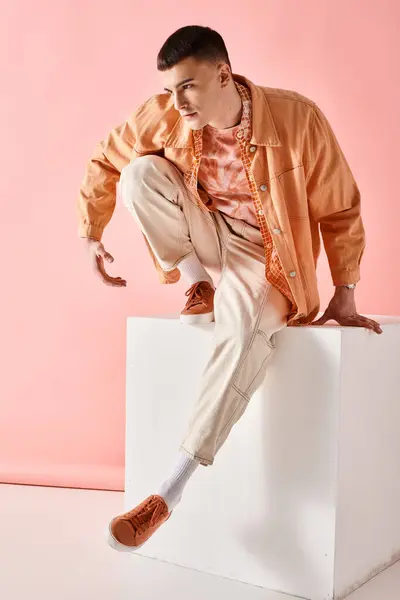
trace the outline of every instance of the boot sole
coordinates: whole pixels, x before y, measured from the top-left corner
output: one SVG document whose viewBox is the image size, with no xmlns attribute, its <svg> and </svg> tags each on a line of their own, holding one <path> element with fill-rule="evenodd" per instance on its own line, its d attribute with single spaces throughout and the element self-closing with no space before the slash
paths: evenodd
<svg viewBox="0 0 400 600">
<path fill-rule="evenodd" d="M 193 315 L 186 315 L 180 314 L 180 323 L 188 325 L 201 325 L 208 324 L 214 322 L 214 310 L 213 312 L 208 313 Z"/>
<path fill-rule="evenodd" d="M 110 526 L 109 527 L 106 533 L 107 541 L 109 546 L 113 549 L 119 552 L 134 552 L 140 549 L 146 542 L 138 546 L 126 546 L 117 541 L 112 534 Z"/>
</svg>

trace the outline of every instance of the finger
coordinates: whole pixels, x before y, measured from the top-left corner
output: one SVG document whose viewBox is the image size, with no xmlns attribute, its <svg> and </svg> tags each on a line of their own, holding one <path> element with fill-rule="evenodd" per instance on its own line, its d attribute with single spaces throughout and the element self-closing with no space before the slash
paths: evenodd
<svg viewBox="0 0 400 600">
<path fill-rule="evenodd" d="M 369 318 L 362 315 L 357 315 L 357 318 L 364 321 L 375 325 L 379 327 L 380 327 L 380 324 L 372 319 Z"/>
<path fill-rule="evenodd" d="M 105 270 L 103 257 L 99 256 L 95 256 L 95 264 L 98 272 L 103 280 L 107 283 L 111 283 L 112 278 L 107 273 Z"/>
<path fill-rule="evenodd" d="M 383 333 L 383 331 L 379 323 L 371 319 L 365 318 L 365 319 L 370 327 L 377 333 L 379 334 Z"/>
<path fill-rule="evenodd" d="M 354 317 L 350 319 L 353 319 L 353 326 L 365 327 L 366 328 L 374 331 L 377 333 L 382 333 L 383 331 L 380 326 L 377 322 L 361 315 L 357 315 Z"/>
<path fill-rule="evenodd" d="M 364 317 L 360 315 L 340 319 L 339 324 L 345 326 L 349 326 L 369 329 L 370 330 L 380 332 L 376 329 L 373 321 Z M 380 328 L 378 324 L 376 324 L 381 332 Z"/>
<path fill-rule="evenodd" d="M 109 285 L 116 287 L 126 287 L 127 283 L 126 281 L 121 278 L 114 278 L 109 275 L 104 271 L 100 271 L 100 274 L 103 280 L 103 282 Z"/>
<path fill-rule="evenodd" d="M 107 273 L 100 273 L 100 275 L 104 283 L 107 285 L 115 287 L 126 287 L 127 283 L 123 280 L 110 277 Z"/>
<path fill-rule="evenodd" d="M 103 259 L 97 256 L 95 258 L 95 270 L 99 275 L 105 284 L 116 287 L 125 287 L 127 283 L 126 281 L 119 277 L 118 278 L 114 278 L 108 275 L 106 271 L 105 271 Z"/>
<path fill-rule="evenodd" d="M 98 257 L 102 257 L 105 260 L 110 263 L 114 262 L 114 259 L 111 254 L 106 251 L 104 247 L 105 246 L 100 246 L 97 250 L 96 254 L 97 254 Z"/>
</svg>

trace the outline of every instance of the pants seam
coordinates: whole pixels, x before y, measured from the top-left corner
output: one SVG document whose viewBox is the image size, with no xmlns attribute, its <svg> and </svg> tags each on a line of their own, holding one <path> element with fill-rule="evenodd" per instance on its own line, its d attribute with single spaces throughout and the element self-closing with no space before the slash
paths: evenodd
<svg viewBox="0 0 400 600">
<path fill-rule="evenodd" d="M 224 261 L 224 251 L 226 250 L 224 246 L 223 245 L 221 237 L 218 233 L 218 229 L 217 222 L 215 214 L 212 213 L 210 214 L 218 244 L 217 243 L 219 257 L 221 273 L 222 276 L 222 272 Z"/>
<path fill-rule="evenodd" d="M 227 245 L 229 241 L 233 234 L 233 232 L 230 232 L 227 237 L 225 241 L 223 240 L 221 240 L 221 245 L 226 251 L 227 249 Z"/>
<path fill-rule="evenodd" d="M 188 230 L 189 233 L 189 224 L 187 223 L 187 219 L 183 212 L 182 208 L 181 211 L 183 219 L 179 217 L 179 223 L 177 235 L 178 235 L 178 241 L 181 255 L 183 254 L 184 250 L 183 231 L 183 220 L 187 224 Z"/>
<path fill-rule="evenodd" d="M 269 359 L 272 353 L 272 350 L 265 358 L 262 363 L 258 371 L 249 384 L 246 390 L 246 395 L 248 395 L 248 393 L 255 380 L 256 380 L 259 375 L 265 364 Z"/>
<path fill-rule="evenodd" d="M 244 392 L 236 385 L 235 381 L 238 377 L 238 373 L 243 365 L 250 351 L 253 344 L 258 331 L 258 327 L 266 301 L 269 296 L 272 286 L 268 285 L 263 297 L 254 329 L 254 331 L 246 351 L 235 371 L 232 377 L 232 382 L 229 387 L 235 390 L 240 396 L 240 400 L 236 405 L 231 416 L 227 422 L 221 430 L 216 440 L 216 444 L 225 431 L 232 421 L 240 404 L 240 402 L 244 401 L 248 404 L 249 401 L 246 392 Z"/>
<path fill-rule="evenodd" d="M 217 446 L 219 440 L 231 423 L 234 418 L 237 411 L 239 407 L 241 402 L 244 401 L 249 404 L 250 399 L 247 393 L 248 389 L 249 390 L 265 364 L 269 360 L 271 352 L 264 360 L 259 370 L 249 385 L 247 389 L 246 393 L 244 393 L 232 383 L 232 387 L 237 393 L 241 397 L 239 400 L 230 418 L 224 427 L 220 432 L 215 442 Z"/>
<path fill-rule="evenodd" d="M 208 209 L 202 208 L 201 208 L 195 198 L 193 199 L 192 200 L 192 195 L 187 189 L 185 185 L 185 184 L 181 185 L 183 186 L 175 185 L 176 198 L 181 190 L 183 194 L 184 195 L 186 200 L 192 204 L 204 217 L 205 218 L 213 223 L 213 219 L 205 211 Z"/>
<path fill-rule="evenodd" d="M 221 273 L 218 285 L 218 291 L 220 291 L 214 302 L 214 315 L 216 311 L 217 308 L 217 312 L 218 314 L 217 302 L 219 306 L 221 303 L 222 293 L 224 290 L 224 286 L 221 285 L 224 279 L 226 272 L 226 260 L 224 260 L 224 257 L 222 252 L 221 255 Z M 217 319 L 215 319 L 216 323 L 216 327 L 217 329 L 218 325 Z M 214 333 L 215 335 L 215 331 L 214 329 Z"/>
<path fill-rule="evenodd" d="M 268 297 L 271 291 L 272 287 L 271 285 L 268 285 L 261 303 L 252 335 L 247 348 L 234 372 L 232 376 L 232 384 L 236 384 L 236 380 L 239 372 L 243 365 L 250 351 L 258 331 L 258 326 L 261 320 L 262 312 Z"/>
<path fill-rule="evenodd" d="M 165 268 L 162 269 L 166 271 L 166 272 L 171 271 L 178 267 L 179 264 L 185 259 L 192 254 L 196 252 L 196 250 L 194 249 L 184 255 L 179 257 L 173 264 L 172 266 Z"/>
<path fill-rule="evenodd" d="M 257 333 L 264 338 L 265 341 L 268 346 L 272 349 L 276 348 L 275 347 L 275 344 L 272 342 L 271 341 L 274 334 L 269 338 L 268 337 L 265 333 L 265 332 L 259 329 L 258 329 Z"/>
<path fill-rule="evenodd" d="M 183 237 L 182 233 L 183 225 L 183 221 L 187 222 L 188 232 L 190 232 L 190 227 L 187 221 L 187 217 L 184 212 L 183 207 L 180 206 L 178 202 L 178 195 L 181 190 L 187 201 L 191 201 L 184 185 L 183 186 L 173 185 L 173 192 L 168 200 L 178 208 L 183 218 L 184 219 L 178 219 L 178 228 L 177 235 L 178 239 L 179 251 L 182 258 L 183 251 Z M 178 258 L 173 265 L 177 265 L 181 258 Z"/>
<path fill-rule="evenodd" d="M 182 444 L 180 447 L 180 448 L 193 459 L 194 459 L 205 462 L 210 465 L 212 464 L 212 461 L 209 460 L 196 454 L 194 454 L 186 450 Z"/>
<path fill-rule="evenodd" d="M 231 387 L 242 397 L 242 398 L 248 402 L 250 401 L 250 399 L 247 394 L 243 392 L 234 384 L 233 383 Z"/>
<path fill-rule="evenodd" d="M 234 418 L 237 411 L 239 407 L 242 402 L 246 402 L 246 406 L 248 404 L 248 400 L 242 395 L 244 394 L 239 391 L 240 397 L 239 401 L 237 403 L 231 416 L 223 428 L 220 432 L 215 442 L 216 447 L 218 446 L 218 442 L 221 437 L 229 426 Z"/>
</svg>

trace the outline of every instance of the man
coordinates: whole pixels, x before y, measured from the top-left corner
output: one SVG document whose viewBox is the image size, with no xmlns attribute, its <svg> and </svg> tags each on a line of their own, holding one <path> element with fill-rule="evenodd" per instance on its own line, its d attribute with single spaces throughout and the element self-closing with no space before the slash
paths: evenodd
<svg viewBox="0 0 400 600">
<path fill-rule="evenodd" d="M 314 102 L 294 92 L 257 86 L 241 75 L 233 75 L 227 49 L 220 35 L 207 27 L 191 26 L 182 28 L 169 37 L 159 52 L 157 66 L 162 75 L 165 93 L 150 98 L 132 116 L 99 144 L 87 168 L 79 199 L 80 229 L 96 272 L 107 285 L 126 287 L 126 280 L 108 275 L 104 265 L 114 261 L 101 242 L 103 231 L 112 216 L 117 194 L 137 221 L 162 282 L 174 283 L 182 276 L 188 284 L 187 299 L 180 321 L 191 324 L 215 322 L 213 351 L 205 370 L 196 410 L 172 473 L 155 492 L 130 511 L 111 520 L 109 531 L 109 544 L 120 551 L 137 550 L 168 518 L 181 499 L 185 485 L 200 464 L 209 466 L 264 378 L 273 343 L 271 337 L 285 326 L 311 324 L 319 310 L 316 270 L 321 231 L 336 291 L 319 325 L 332 318 L 342 325 L 364 327 L 381 334 L 380 324 L 357 314 L 354 293 L 365 243 L 360 210 L 360 194 L 349 167 L 326 118 Z"/>
</svg>

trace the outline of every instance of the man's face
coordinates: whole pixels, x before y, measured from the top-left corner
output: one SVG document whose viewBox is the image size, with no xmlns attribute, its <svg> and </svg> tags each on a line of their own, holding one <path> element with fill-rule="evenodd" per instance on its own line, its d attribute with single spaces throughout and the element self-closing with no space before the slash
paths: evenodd
<svg viewBox="0 0 400 600">
<path fill-rule="evenodd" d="M 182 61 L 172 68 L 162 73 L 165 90 L 173 96 L 175 106 L 191 129 L 198 130 L 210 123 L 220 113 L 222 97 L 221 76 L 221 70 L 229 68 L 222 63 L 217 65 L 207 62 L 200 62 L 191 57 Z"/>
</svg>

